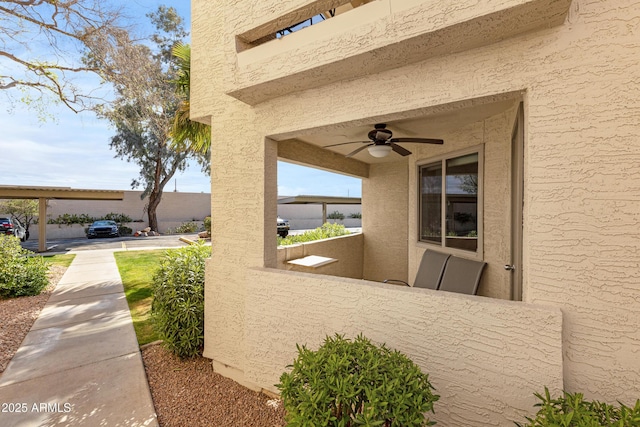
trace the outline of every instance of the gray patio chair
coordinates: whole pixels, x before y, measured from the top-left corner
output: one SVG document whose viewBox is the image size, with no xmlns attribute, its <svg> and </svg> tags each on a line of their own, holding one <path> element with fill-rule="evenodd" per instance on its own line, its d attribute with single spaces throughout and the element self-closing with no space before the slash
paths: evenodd
<svg viewBox="0 0 640 427">
<path fill-rule="evenodd" d="M 437 290 L 444 272 L 447 261 L 450 257 L 450 255 L 427 249 L 424 253 L 414 281 L 413 287 L 425 288 Z M 398 282 L 410 286 L 409 284 L 403 281 L 394 279 L 385 279 L 383 283 L 389 283 Z"/>
<path fill-rule="evenodd" d="M 486 263 L 481 261 L 475 261 L 453 256 L 451 256 L 447 263 L 441 280 L 439 290 L 467 294 L 472 295 L 476 295 L 481 277 Z"/>
</svg>

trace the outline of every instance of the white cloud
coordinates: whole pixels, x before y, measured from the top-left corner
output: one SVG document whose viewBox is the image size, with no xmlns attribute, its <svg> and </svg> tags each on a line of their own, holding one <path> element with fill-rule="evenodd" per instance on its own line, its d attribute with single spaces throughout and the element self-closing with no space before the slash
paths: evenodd
<svg viewBox="0 0 640 427">
<path fill-rule="evenodd" d="M 107 123 L 99 120 L 90 114 L 84 113 L 78 115 L 66 110 L 60 110 L 57 122 L 40 123 L 24 107 L 9 115 L 0 115 L 0 157 L 0 185 L 60 186 L 78 188 L 131 190 L 131 181 L 139 175 L 138 165 L 114 158 L 115 152 L 109 149 L 109 143 L 112 132 Z M 193 165 L 184 173 L 176 175 L 179 191 L 194 192 L 210 192 L 209 178 L 200 172 L 199 166 Z"/>
</svg>

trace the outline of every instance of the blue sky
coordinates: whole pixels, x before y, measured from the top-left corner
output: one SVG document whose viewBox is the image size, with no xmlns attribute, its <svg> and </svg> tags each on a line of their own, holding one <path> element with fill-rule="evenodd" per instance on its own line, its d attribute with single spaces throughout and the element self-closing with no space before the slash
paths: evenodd
<svg viewBox="0 0 640 427">
<path fill-rule="evenodd" d="M 0 185 L 62 186 L 76 188 L 130 190 L 131 180 L 138 177 L 138 168 L 135 164 L 114 158 L 114 152 L 109 149 L 109 142 L 113 132 L 107 121 L 98 120 L 93 114 L 87 112 L 76 114 L 60 104 L 48 104 L 46 114 L 52 117 L 43 122 L 36 111 L 18 103 L 11 106 L 3 96 L 0 100 Z M 278 183 L 279 195 L 290 196 L 302 194 L 361 197 L 361 180 L 282 162 L 278 162 Z M 130 24 L 140 26 L 142 33 L 148 22 L 145 14 L 156 10 L 159 5 L 173 6 L 188 23 L 190 16 L 190 3 L 182 1 L 131 0 L 122 2 L 125 13 L 131 17 Z M 210 192 L 210 179 L 194 161 L 185 172 L 176 174 L 164 191 L 205 192 Z"/>
</svg>

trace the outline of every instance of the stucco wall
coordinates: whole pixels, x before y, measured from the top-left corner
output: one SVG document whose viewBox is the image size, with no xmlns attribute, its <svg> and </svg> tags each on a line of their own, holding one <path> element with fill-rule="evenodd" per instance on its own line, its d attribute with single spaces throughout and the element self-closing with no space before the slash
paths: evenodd
<svg viewBox="0 0 640 427">
<path fill-rule="evenodd" d="M 278 261 L 277 266 L 279 269 L 328 275 L 361 279 L 363 271 L 363 242 L 364 238 L 362 233 L 354 234 L 310 242 L 287 246 L 278 247 L 277 253 Z M 331 258 L 338 261 L 315 268 L 289 264 L 287 261 L 299 259 L 310 255 L 314 255 Z"/>
<path fill-rule="evenodd" d="M 365 232 L 364 251 L 364 279 L 380 281 L 391 278 L 407 281 L 407 268 L 408 208 L 408 192 L 404 191 L 408 183 L 408 168 L 406 160 L 378 165 L 371 165 L 369 179 L 363 180 L 362 190 L 363 194 L 363 228 Z"/>
<path fill-rule="evenodd" d="M 229 86 L 237 84 L 230 72 L 239 64 L 227 50 L 238 29 L 249 25 L 243 11 L 251 9 L 256 2 L 242 0 L 229 7 L 222 2 L 193 1 L 193 116 L 213 122 L 213 133 L 235 136 L 214 145 L 212 156 L 212 212 L 230 220 L 254 221 L 259 226 L 241 239 L 218 222 L 220 233 L 213 239 L 214 253 L 207 272 L 206 309 L 206 356 L 254 375 L 258 358 L 244 336 L 260 329 L 256 323 L 270 319 L 261 312 L 257 295 L 270 294 L 265 277 L 248 272 L 247 267 L 275 266 L 275 250 L 262 233 L 263 220 L 273 222 L 276 214 L 272 151 L 266 135 L 292 135 L 320 128 L 340 128 L 353 123 L 376 123 L 434 114 L 477 99 L 515 93 L 524 100 L 525 107 L 524 292 L 524 302 L 557 306 L 564 314 L 563 333 L 564 385 L 567 390 L 584 392 L 587 397 L 630 403 L 640 396 L 640 299 L 638 249 L 640 134 L 640 5 L 634 0 L 574 0 L 565 23 L 559 26 L 541 29 L 488 45 L 442 53 L 419 62 L 355 78 L 327 83 L 316 89 L 290 85 L 287 94 L 266 100 L 251 107 L 224 95 Z M 358 47 L 337 43 L 338 38 L 321 42 L 326 54 L 341 59 Z M 383 228 L 367 228 L 366 187 L 363 183 L 363 215 L 366 251 L 368 237 L 384 242 Z M 492 332 L 510 334 L 510 325 L 521 320 L 518 312 L 489 324 Z M 326 315 L 304 326 L 309 330 L 342 326 Z M 385 32 L 373 24 L 355 40 L 365 44 Z M 412 1 L 421 11 L 429 7 L 444 13 L 446 2 Z M 292 6 L 275 0 L 260 3 L 260 8 L 278 11 Z M 313 63 L 317 49 L 298 57 L 302 67 Z M 283 308 L 310 297 L 292 292 Z M 549 329 L 542 323 L 539 330 L 524 324 L 528 336 Z M 319 278 L 302 276 L 295 282 L 303 287 Z M 411 48 L 392 39 L 388 45 L 399 51 Z M 331 65 L 338 75 L 347 62 L 335 60 Z M 463 42 L 470 34 L 460 30 L 451 40 Z M 285 60 L 272 63 L 280 73 L 290 65 Z M 403 249 L 407 254 L 416 253 L 416 247 L 408 240 Z M 323 310 L 340 300 L 327 300 L 317 308 Z M 454 351 L 464 343 L 444 340 Z M 279 329 L 289 341 L 299 338 Z M 373 166 L 369 184 L 377 180 Z M 251 277 L 251 292 L 247 293 L 247 277 Z M 501 346 L 510 341 L 504 338 L 495 341 Z M 245 308 L 256 311 L 245 318 Z M 407 192 L 407 204 L 415 194 Z M 474 360 L 483 352 L 467 356 Z M 467 408 L 479 408 L 474 401 Z"/>
<path fill-rule="evenodd" d="M 434 420 L 441 426 L 513 426 L 513 420 L 523 421 L 523 414 L 530 414 L 535 400 L 533 390 L 541 390 L 546 385 L 556 392 L 562 389 L 562 316 L 559 309 L 401 286 L 387 285 L 366 281 L 263 269 L 252 269 L 247 272 L 246 282 L 247 296 L 245 308 L 246 336 L 246 358 L 245 379 L 273 391 L 280 375 L 296 356 L 295 342 L 316 349 L 327 334 L 340 333 L 352 338 L 361 333 L 378 343 L 384 343 L 405 353 L 426 372 L 441 398 L 436 404 Z"/>
<path fill-rule="evenodd" d="M 49 219 L 55 219 L 59 216 L 66 214 L 74 214 L 79 215 L 86 214 L 92 217 L 102 217 L 109 213 L 126 214 L 134 221 L 141 221 L 131 227 L 137 229 L 142 229 L 148 226 L 148 218 L 144 207 L 149 201 L 140 199 L 141 191 L 124 191 L 124 199 L 120 201 L 63 200 L 48 200 L 47 215 Z M 165 192 L 157 210 L 160 232 L 164 233 L 169 228 L 174 228 L 184 222 L 189 222 L 193 220 L 200 221 L 211 214 L 211 195 L 206 193 L 195 193 Z M 37 227 L 31 227 L 30 232 L 33 237 L 37 237 Z M 55 236 L 48 233 L 48 237 L 52 238 Z M 52 229 L 58 226 L 47 226 Z"/>
<path fill-rule="evenodd" d="M 225 17 L 225 32 L 229 35 L 218 48 L 224 51 L 226 57 L 224 86 L 226 92 L 252 105 L 292 92 L 377 73 L 406 64 L 487 44 L 536 29 L 562 23 L 570 0 L 496 0 L 489 2 L 460 0 L 453 4 L 439 0 L 378 0 L 287 37 L 280 38 L 250 49 L 241 49 L 242 40 L 257 32 L 261 36 L 294 24 L 331 8 L 329 0 L 291 0 L 272 4 L 268 2 L 236 1 L 233 8 L 221 10 Z"/>
<path fill-rule="evenodd" d="M 433 158 L 470 147 L 481 146 L 484 160 L 483 170 L 482 227 L 482 245 L 479 249 L 480 259 L 487 263 L 478 291 L 479 295 L 505 299 L 510 299 L 510 273 L 502 267 L 510 262 L 510 244 L 511 232 L 510 228 L 511 164 L 511 142 L 513 126 L 517 111 L 518 100 L 507 105 L 507 111 L 486 119 L 442 134 L 442 138 L 446 141 L 446 145 L 431 147 L 416 146 L 409 171 L 408 187 L 410 195 L 417 195 L 409 198 L 409 276 L 410 280 L 414 278 L 425 250 L 435 246 L 418 241 L 419 231 L 418 204 L 419 184 L 418 165 L 423 164 Z M 463 252 L 456 255 L 473 258 L 474 254 L 470 252 Z"/>
</svg>

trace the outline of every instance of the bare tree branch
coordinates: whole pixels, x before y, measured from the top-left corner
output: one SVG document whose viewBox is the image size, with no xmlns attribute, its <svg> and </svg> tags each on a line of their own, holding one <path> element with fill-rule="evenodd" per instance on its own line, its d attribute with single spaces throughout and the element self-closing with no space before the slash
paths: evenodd
<svg viewBox="0 0 640 427">
<path fill-rule="evenodd" d="M 96 98 L 91 93 L 95 87 L 83 90 L 77 82 L 89 75 L 99 75 L 103 77 L 108 70 L 97 69 L 98 64 L 91 66 L 83 62 L 83 57 L 91 54 L 92 44 L 97 35 L 112 42 L 116 42 L 125 28 L 119 24 L 122 17 L 120 10 L 108 8 L 109 2 L 97 0 L 0 0 L 0 90 L 7 92 L 19 89 L 37 89 L 40 94 L 40 100 L 44 102 L 48 94 L 76 112 L 91 108 Z M 99 86 L 99 80 L 94 86 Z"/>
</svg>

